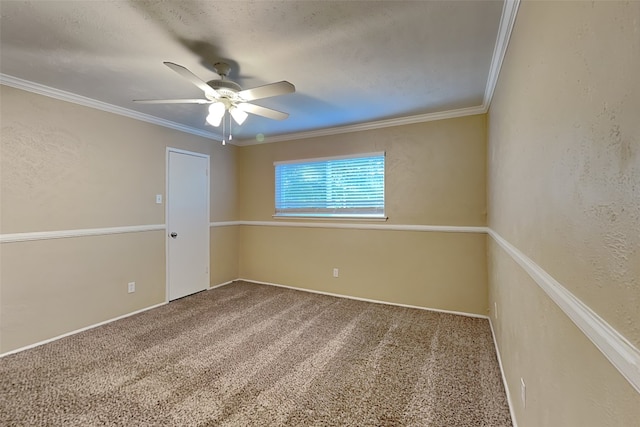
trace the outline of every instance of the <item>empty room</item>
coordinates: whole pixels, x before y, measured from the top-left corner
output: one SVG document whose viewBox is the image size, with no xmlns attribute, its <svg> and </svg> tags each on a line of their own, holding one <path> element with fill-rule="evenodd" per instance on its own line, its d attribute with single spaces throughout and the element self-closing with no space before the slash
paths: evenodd
<svg viewBox="0 0 640 427">
<path fill-rule="evenodd" d="M 233 426 L 632 427 L 640 420 L 640 1 L 455 1 L 0 1 L 0 426 L 119 425 Z"/>
</svg>

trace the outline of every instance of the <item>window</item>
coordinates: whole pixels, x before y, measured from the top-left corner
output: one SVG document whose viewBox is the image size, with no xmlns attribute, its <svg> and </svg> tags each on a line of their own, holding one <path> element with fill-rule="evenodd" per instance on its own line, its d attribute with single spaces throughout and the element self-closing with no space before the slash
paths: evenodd
<svg viewBox="0 0 640 427">
<path fill-rule="evenodd" d="M 275 216 L 338 217 L 384 218 L 384 196 L 385 152 L 338 157 L 281 162 L 275 162 Z"/>
</svg>

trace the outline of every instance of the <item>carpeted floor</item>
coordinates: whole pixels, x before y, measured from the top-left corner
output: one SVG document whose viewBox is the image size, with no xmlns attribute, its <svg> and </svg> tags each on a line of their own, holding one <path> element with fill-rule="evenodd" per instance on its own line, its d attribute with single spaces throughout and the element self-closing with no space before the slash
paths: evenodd
<svg viewBox="0 0 640 427">
<path fill-rule="evenodd" d="M 269 286 L 241 282 L 190 296 L 153 310 L 0 359 L 0 426 L 93 426 L 100 425 L 141 426 L 463 426 L 512 426 L 509 411 L 487 320 L 343 299 Z"/>
</svg>

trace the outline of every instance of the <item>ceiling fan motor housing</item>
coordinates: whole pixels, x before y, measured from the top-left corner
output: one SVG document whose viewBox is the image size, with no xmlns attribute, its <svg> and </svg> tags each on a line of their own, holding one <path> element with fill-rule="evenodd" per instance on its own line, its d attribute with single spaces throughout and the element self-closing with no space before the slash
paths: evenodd
<svg viewBox="0 0 640 427">
<path fill-rule="evenodd" d="M 228 97 L 232 98 L 236 93 L 242 90 L 240 85 L 230 80 L 212 80 L 206 83 L 224 97 Z"/>
<path fill-rule="evenodd" d="M 221 79 L 208 81 L 207 84 L 220 94 L 222 98 L 226 98 L 233 102 L 241 101 L 236 93 L 242 90 L 241 86 L 235 82 L 226 79 L 231 69 L 230 65 L 224 62 L 218 62 L 214 64 L 214 69 Z"/>
</svg>

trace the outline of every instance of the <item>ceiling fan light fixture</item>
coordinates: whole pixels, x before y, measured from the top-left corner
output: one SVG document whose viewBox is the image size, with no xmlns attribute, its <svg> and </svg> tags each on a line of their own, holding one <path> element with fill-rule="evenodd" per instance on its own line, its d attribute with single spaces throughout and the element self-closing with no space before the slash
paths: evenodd
<svg viewBox="0 0 640 427">
<path fill-rule="evenodd" d="M 243 90 L 238 83 L 226 79 L 230 70 L 229 64 L 223 63 L 217 63 L 213 65 L 220 78 L 209 81 L 204 81 L 183 66 L 166 60 L 165 65 L 203 91 L 204 98 L 160 99 L 134 100 L 134 102 L 149 104 L 209 104 L 205 123 L 218 128 L 222 125 L 223 145 L 226 145 L 225 132 L 226 124 L 224 120 L 228 109 L 229 142 L 232 140 L 232 123 L 235 121 L 239 127 L 246 121 L 248 114 L 252 114 L 276 120 L 283 120 L 287 118 L 288 114 L 247 102 L 259 99 L 282 95 L 295 92 L 295 86 L 287 81 L 282 81 Z"/>
<path fill-rule="evenodd" d="M 244 111 L 236 107 L 231 107 L 229 110 L 231 115 L 236 123 L 241 126 L 249 115 Z"/>
<path fill-rule="evenodd" d="M 225 105 L 221 102 L 217 102 L 209 105 L 209 114 L 206 119 L 207 123 L 211 125 L 216 127 L 220 126 L 222 119 L 224 116 L 226 109 Z"/>
<path fill-rule="evenodd" d="M 219 127 L 221 123 L 222 119 L 222 116 L 217 116 L 210 114 L 206 117 L 206 122 L 211 125 L 215 127 Z"/>
</svg>

